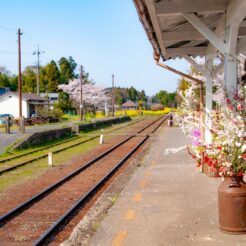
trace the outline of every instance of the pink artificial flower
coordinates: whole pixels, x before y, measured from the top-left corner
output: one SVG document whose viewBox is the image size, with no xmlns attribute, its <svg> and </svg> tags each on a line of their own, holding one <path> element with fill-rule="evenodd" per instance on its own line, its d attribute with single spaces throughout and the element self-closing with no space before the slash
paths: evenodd
<svg viewBox="0 0 246 246">
<path fill-rule="evenodd" d="M 192 131 L 192 136 L 196 138 L 200 138 L 201 134 L 199 129 L 196 129 Z"/>
<path fill-rule="evenodd" d="M 198 140 L 197 139 L 193 139 L 192 141 L 192 145 L 195 146 L 199 146 L 200 144 Z"/>
</svg>

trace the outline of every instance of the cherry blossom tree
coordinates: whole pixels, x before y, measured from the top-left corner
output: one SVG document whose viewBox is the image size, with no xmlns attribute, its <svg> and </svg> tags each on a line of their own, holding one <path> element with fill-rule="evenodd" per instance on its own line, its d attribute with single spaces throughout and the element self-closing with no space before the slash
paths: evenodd
<svg viewBox="0 0 246 246">
<path fill-rule="evenodd" d="M 106 94 L 104 87 L 97 85 L 93 83 L 88 83 L 90 84 L 83 84 L 83 90 L 82 88 L 83 94 L 83 104 L 85 105 L 94 107 L 96 109 L 100 109 L 104 108 L 105 103 L 109 100 L 108 96 Z M 65 84 L 59 85 L 59 89 L 63 90 L 63 91 L 69 93 L 70 97 L 76 106 L 79 107 L 80 101 L 80 94 L 81 86 L 80 79 L 73 79 L 75 80 L 70 80 L 68 84 Z"/>
</svg>

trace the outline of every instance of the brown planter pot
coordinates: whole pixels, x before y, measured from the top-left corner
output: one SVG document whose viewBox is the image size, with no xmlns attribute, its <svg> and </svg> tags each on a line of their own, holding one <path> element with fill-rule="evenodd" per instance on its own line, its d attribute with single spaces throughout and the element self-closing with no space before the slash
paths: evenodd
<svg viewBox="0 0 246 246">
<path fill-rule="evenodd" d="M 219 215 L 219 225 L 221 230 L 225 232 L 237 234 L 241 234 L 246 233 L 246 184 L 243 180 L 243 177 L 236 176 L 232 177 L 225 177 L 224 181 L 221 184 L 218 189 L 218 193 Z"/>
</svg>

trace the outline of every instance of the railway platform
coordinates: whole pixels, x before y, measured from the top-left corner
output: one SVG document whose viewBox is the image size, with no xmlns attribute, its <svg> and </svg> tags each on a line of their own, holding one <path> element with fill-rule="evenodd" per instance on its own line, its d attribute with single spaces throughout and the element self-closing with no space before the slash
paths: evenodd
<svg viewBox="0 0 246 246">
<path fill-rule="evenodd" d="M 168 245 L 172 246 L 205 245 L 241 246 L 246 245 L 246 235 L 231 235 L 220 232 L 218 225 L 217 206 L 217 187 L 221 181 L 220 178 L 211 178 L 201 173 L 196 169 L 196 165 L 189 155 L 184 147 L 188 143 L 180 128 L 173 128 L 165 128 L 160 131 L 157 138 L 153 139 L 149 150 L 142 162 L 142 165 L 134 173 L 116 202 L 110 209 L 107 215 L 100 223 L 95 234 L 90 241 L 89 245 L 98 246 L 121 246 L 125 245 L 130 246 L 164 246 Z M 74 245 L 79 245 L 80 238 L 78 235 L 77 240 Z"/>
</svg>

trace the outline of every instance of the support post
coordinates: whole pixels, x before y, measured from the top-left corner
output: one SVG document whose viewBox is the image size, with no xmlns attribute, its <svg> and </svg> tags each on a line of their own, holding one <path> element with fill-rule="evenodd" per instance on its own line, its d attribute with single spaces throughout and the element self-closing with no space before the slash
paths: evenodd
<svg viewBox="0 0 246 246">
<path fill-rule="evenodd" d="M 237 87 L 237 62 L 236 51 L 238 31 L 239 27 L 239 23 L 233 23 L 226 27 L 226 33 L 225 37 L 226 41 L 226 51 L 224 65 L 224 70 L 225 86 L 228 97 L 231 99 L 233 98 L 233 93 L 234 91 Z"/>
<path fill-rule="evenodd" d="M 83 114 L 84 116 L 83 112 L 84 108 L 83 110 L 83 67 L 81 64 L 80 69 L 80 121 L 83 121 L 84 119 Z"/>
<path fill-rule="evenodd" d="M 39 77 L 40 63 L 40 54 L 43 53 L 44 53 L 44 51 L 40 51 L 39 48 L 39 44 L 37 47 L 37 50 L 33 52 L 33 55 L 37 55 L 37 95 L 39 95 L 40 89 Z"/>
<path fill-rule="evenodd" d="M 9 134 L 10 132 L 10 117 L 8 116 L 6 117 L 5 118 L 5 133 Z"/>
<path fill-rule="evenodd" d="M 19 106 L 19 131 L 22 133 L 24 133 L 24 129 L 23 127 L 24 125 L 22 121 L 23 120 L 22 113 L 22 82 L 21 65 L 21 35 L 23 34 L 19 28 L 17 33 L 18 37 L 18 88 Z"/>
<path fill-rule="evenodd" d="M 212 92 L 213 87 L 212 74 L 213 63 L 213 59 L 211 57 L 207 56 L 206 57 L 205 66 L 206 70 L 205 72 L 206 84 L 205 109 L 204 107 L 205 119 L 205 143 L 207 144 L 211 144 L 212 142 L 212 133 L 211 135 L 212 121 L 211 115 L 212 111 L 212 96 L 213 90 Z"/>
<path fill-rule="evenodd" d="M 115 98 L 114 83 L 114 74 L 112 74 L 112 117 L 116 116 L 115 115 L 115 111 L 114 106 L 115 102 Z"/>
<path fill-rule="evenodd" d="M 203 143 L 205 138 L 204 135 L 204 121 L 205 123 L 204 114 L 204 105 L 203 92 L 204 88 L 203 87 L 203 83 L 200 83 L 200 114 L 201 130 L 201 140 Z"/>
</svg>

